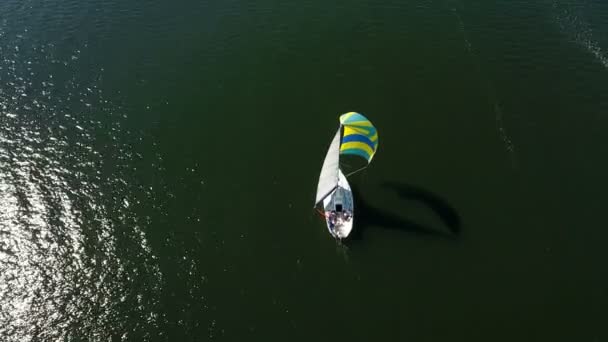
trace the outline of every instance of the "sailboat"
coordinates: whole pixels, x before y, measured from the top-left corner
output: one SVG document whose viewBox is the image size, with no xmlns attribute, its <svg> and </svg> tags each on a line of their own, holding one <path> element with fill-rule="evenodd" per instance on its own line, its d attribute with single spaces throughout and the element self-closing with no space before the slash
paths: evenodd
<svg viewBox="0 0 608 342">
<path fill-rule="evenodd" d="M 323 163 L 317 187 L 315 206 L 325 218 L 328 230 L 333 237 L 340 240 L 347 237 L 352 230 L 354 221 L 354 206 L 353 193 L 346 178 L 366 168 L 374 156 L 378 148 L 378 136 L 376 128 L 364 115 L 356 112 L 348 112 L 339 117 L 339 126 L 331 142 Z M 343 171 L 347 166 L 343 161 L 347 159 L 363 165 L 345 175 Z M 321 206 L 322 210 L 317 208 Z"/>
</svg>

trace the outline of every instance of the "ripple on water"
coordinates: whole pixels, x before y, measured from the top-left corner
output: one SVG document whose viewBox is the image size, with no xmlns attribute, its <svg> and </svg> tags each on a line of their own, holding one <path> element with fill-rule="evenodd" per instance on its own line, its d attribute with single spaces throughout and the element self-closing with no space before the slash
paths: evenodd
<svg viewBox="0 0 608 342">
<path fill-rule="evenodd" d="M 0 153 L 0 341 L 70 340 L 76 338 L 93 341 L 106 341 L 110 338 L 133 337 L 138 340 L 147 340 L 163 318 L 157 309 L 162 277 L 144 233 L 146 222 L 140 222 L 131 204 L 139 202 L 132 197 L 138 186 L 135 180 L 126 176 L 133 153 L 126 144 L 121 143 L 127 134 L 120 125 L 122 114 L 103 95 L 97 84 L 99 76 L 92 81 L 79 76 L 76 67 L 86 46 L 60 57 L 55 45 L 31 43 L 25 33 L 11 37 L 0 31 Z"/>
<path fill-rule="evenodd" d="M 607 13 L 604 11 L 600 10 L 601 3 L 585 2 L 567 2 L 554 0 L 552 6 L 555 20 L 562 32 L 571 40 L 582 47 L 596 59 L 603 67 L 608 69 L 608 53 L 602 47 L 599 38 L 602 35 L 594 31 L 591 19 L 595 13 Z M 602 18 L 598 18 L 598 22 L 601 22 Z"/>
</svg>

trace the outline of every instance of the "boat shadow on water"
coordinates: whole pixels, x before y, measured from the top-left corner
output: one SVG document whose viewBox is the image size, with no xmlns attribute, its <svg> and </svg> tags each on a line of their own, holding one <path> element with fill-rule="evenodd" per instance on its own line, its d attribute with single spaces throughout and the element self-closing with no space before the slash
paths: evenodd
<svg viewBox="0 0 608 342">
<path fill-rule="evenodd" d="M 366 230 L 371 228 L 378 227 L 397 230 L 420 235 L 439 237 L 453 239 L 457 238 L 461 232 L 461 219 L 457 212 L 447 201 L 435 194 L 423 188 L 393 181 L 388 181 L 381 184 L 382 187 L 395 192 L 400 200 L 418 202 L 429 208 L 441 221 L 443 227 L 437 227 L 427 224 L 420 223 L 407 217 L 407 214 L 398 214 L 391 211 L 381 209 L 366 202 L 356 186 L 351 186 L 353 193 L 355 203 L 355 224 L 351 235 L 347 240 L 362 240 Z"/>
</svg>

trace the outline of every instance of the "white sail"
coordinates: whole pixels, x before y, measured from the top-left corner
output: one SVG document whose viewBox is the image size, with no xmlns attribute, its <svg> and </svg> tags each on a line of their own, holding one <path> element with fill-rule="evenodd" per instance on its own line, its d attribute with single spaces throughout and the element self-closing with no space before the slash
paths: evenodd
<svg viewBox="0 0 608 342">
<path fill-rule="evenodd" d="M 324 160 L 318 183 L 315 204 L 315 206 L 334 190 L 338 184 L 339 176 L 338 177 L 339 165 L 340 142 L 341 138 L 341 126 L 336 133 L 331 143 Z"/>
</svg>

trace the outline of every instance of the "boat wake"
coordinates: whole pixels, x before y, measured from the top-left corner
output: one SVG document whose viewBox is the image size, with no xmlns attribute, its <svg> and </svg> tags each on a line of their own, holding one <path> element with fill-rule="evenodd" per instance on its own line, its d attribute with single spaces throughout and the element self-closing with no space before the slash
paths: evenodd
<svg viewBox="0 0 608 342">
<path fill-rule="evenodd" d="M 479 61 L 479 58 L 468 37 L 464 23 L 456 5 L 452 3 L 451 10 L 457 21 L 466 49 L 472 59 L 474 60 L 478 73 L 483 81 L 485 81 L 485 89 L 487 89 L 487 97 L 488 101 L 493 108 L 495 116 L 495 121 L 500 139 L 508 153 L 513 167 L 516 167 L 517 163 L 514 145 L 508 133 L 504 123 L 503 112 L 494 87 L 489 79 L 484 72 Z"/>
<path fill-rule="evenodd" d="M 592 3 L 586 1 L 574 2 L 567 2 L 563 3 L 557 0 L 552 2 L 552 6 L 554 13 L 554 18 L 561 32 L 567 36 L 569 40 L 585 49 L 590 54 L 605 68 L 608 69 L 608 53 L 606 49 L 602 49 L 601 45 L 593 28 L 591 19 L 586 13 L 599 13 Z"/>
</svg>

